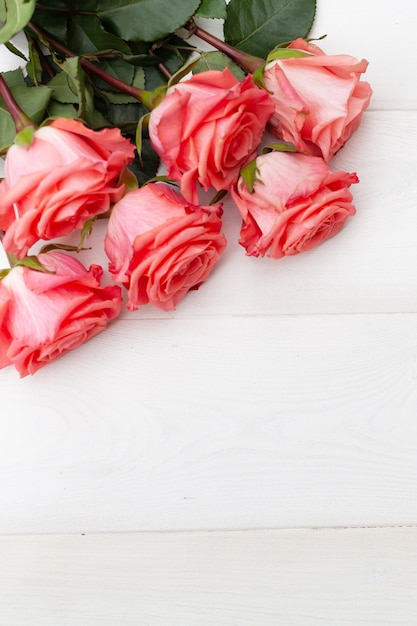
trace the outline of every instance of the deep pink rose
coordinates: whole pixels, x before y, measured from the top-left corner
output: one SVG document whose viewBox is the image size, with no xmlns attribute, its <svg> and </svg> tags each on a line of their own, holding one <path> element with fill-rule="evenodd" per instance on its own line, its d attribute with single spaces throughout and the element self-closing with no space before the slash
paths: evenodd
<svg viewBox="0 0 417 626">
<path fill-rule="evenodd" d="M 352 203 L 352 195 L 348 188 L 359 181 L 356 174 L 339 171 L 331 172 L 323 158 L 296 153 L 270 152 L 256 158 L 257 175 L 252 194 L 248 188 L 246 182 L 241 178 L 232 193 L 233 198 L 243 218 L 240 242 L 245 249 L 248 255 L 278 258 L 309 250 L 336 234 L 342 227 L 348 217 L 355 214 L 355 208 Z"/>
<path fill-rule="evenodd" d="M 105 248 L 110 261 L 109 268 L 116 280 L 124 284 L 128 290 L 128 309 L 135 310 L 139 305 L 148 303 L 167 311 L 175 308 L 177 304 L 190 289 L 195 289 L 207 279 L 226 244 L 226 239 L 220 231 L 222 226 L 220 205 L 208 207 L 191 205 L 169 185 L 157 183 L 150 184 L 128 193 L 114 206 L 109 220 Z"/>
<path fill-rule="evenodd" d="M 49 240 L 66 235 L 76 228 L 81 228 L 87 220 L 108 210 L 111 204 L 120 199 L 124 191 L 121 175 L 134 156 L 134 146 L 126 139 L 122 137 L 118 129 L 91 130 L 78 121 L 62 118 L 38 129 L 30 146 L 12 145 L 8 151 L 5 162 L 5 177 L 0 186 L 0 228 L 7 232 L 2 242 L 6 250 L 20 257 L 25 256 L 29 248 L 40 239 Z"/>
<path fill-rule="evenodd" d="M 228 189 L 237 180 L 240 168 L 253 157 L 260 142 L 266 124 L 273 111 L 273 104 L 265 91 L 254 86 L 252 77 L 248 76 L 239 82 L 227 68 L 222 71 L 209 71 L 200 73 L 168 90 L 168 96 L 151 112 L 149 128 L 150 137 L 154 148 L 167 166 L 168 176 L 180 182 L 182 194 L 189 202 L 198 203 L 196 187 L 197 182 L 206 190 L 211 187 L 217 190 Z"/>
<path fill-rule="evenodd" d="M 83 343 L 107 327 L 108 322 L 119 314 L 122 300 L 120 286 L 100 287 L 100 278 L 103 272 L 101 266 L 93 265 L 87 270 L 77 259 L 60 252 L 52 252 L 45 254 L 38 254 L 38 261 L 53 274 L 15 265 L 0 282 L 0 368 L 12 364 L 16 367 L 21 377 L 32 374 L 51 361 Z"/>
<path fill-rule="evenodd" d="M 276 136 L 294 144 L 298 150 L 321 156 L 327 161 L 339 150 L 359 126 L 364 109 L 368 106 L 372 93 L 369 83 L 360 80 L 368 65 L 366 60 L 359 60 L 347 55 L 326 55 L 320 48 L 301 39 L 296 39 L 289 47 L 309 54 L 305 56 L 279 59 L 269 62 L 264 71 L 264 82 L 275 104 L 275 111 L 270 121 L 274 127 Z"/>
</svg>

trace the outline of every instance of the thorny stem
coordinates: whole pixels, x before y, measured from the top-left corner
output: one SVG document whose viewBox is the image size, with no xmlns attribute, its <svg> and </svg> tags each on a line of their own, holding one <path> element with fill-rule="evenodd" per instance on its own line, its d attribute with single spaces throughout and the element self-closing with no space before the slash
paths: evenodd
<svg viewBox="0 0 417 626">
<path fill-rule="evenodd" d="M 257 69 L 265 64 L 265 60 L 259 57 L 253 56 L 230 45 L 201 28 L 192 21 L 186 26 L 190 33 L 190 34 L 195 35 L 221 52 L 225 54 L 241 67 L 245 72 L 253 74 Z"/>
<path fill-rule="evenodd" d="M 1 73 L 0 74 L 0 95 L 3 99 L 8 110 L 13 120 L 17 134 L 29 126 L 36 127 L 35 123 L 30 119 L 17 103 Z"/>
</svg>

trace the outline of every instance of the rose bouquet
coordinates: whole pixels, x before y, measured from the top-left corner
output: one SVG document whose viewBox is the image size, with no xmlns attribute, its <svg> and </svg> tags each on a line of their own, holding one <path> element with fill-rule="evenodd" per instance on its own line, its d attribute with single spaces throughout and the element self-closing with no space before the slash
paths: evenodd
<svg viewBox="0 0 417 626">
<path fill-rule="evenodd" d="M 0 148 L 5 159 L 4 178 L 0 184 L 0 227 L 2 244 L 8 260 L 0 278 L 0 368 L 12 363 L 23 377 L 99 333 L 126 306 L 130 311 L 149 303 L 166 311 L 175 308 L 184 296 L 207 280 L 227 244 L 222 231 L 223 197 L 228 193 L 243 220 L 239 240 L 247 255 L 277 258 L 309 250 L 338 232 L 355 210 L 350 186 L 358 181 L 357 174 L 332 170 L 331 159 L 357 129 L 371 96 L 371 87 L 362 78 L 368 63 L 345 54 L 329 55 L 308 39 L 316 8 L 316 0 L 273 1 L 273 10 L 252 0 L 182 0 L 179 6 L 164 0 L 119 2 L 116 8 L 110 0 L 42 0 L 5 0 L 0 8 L 0 43 L 22 58 L 22 69 L 0 74 Z M 103 245 L 109 260 L 108 275 L 116 284 L 101 286 L 104 269 L 96 264 L 87 269 L 77 258 L 97 219 L 108 219 Z M 224 19 L 224 38 L 220 40 L 201 28 L 201 18 Z M 27 40 L 27 56 L 15 46 L 13 36 L 22 32 Z M 79 246 L 67 245 L 64 237 L 79 231 Z M 201 51 L 194 41 L 209 43 L 213 51 Z M 200 199 L 211 192 L 211 203 Z"/>
</svg>

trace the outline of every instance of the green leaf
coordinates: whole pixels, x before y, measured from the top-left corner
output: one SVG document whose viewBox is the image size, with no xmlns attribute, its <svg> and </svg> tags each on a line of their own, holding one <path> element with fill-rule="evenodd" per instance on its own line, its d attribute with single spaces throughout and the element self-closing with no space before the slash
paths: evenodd
<svg viewBox="0 0 417 626">
<path fill-rule="evenodd" d="M 35 123 L 39 124 L 43 121 L 47 106 L 51 96 L 51 90 L 46 87 L 28 87 L 18 86 L 11 89 L 12 94 L 21 108 Z M 5 105 L 4 101 L 0 98 L 0 151 L 4 150 L 12 144 L 16 135 L 15 125 Z"/>
<path fill-rule="evenodd" d="M 238 80 L 242 80 L 245 74 L 241 68 L 223 53 L 217 51 L 213 52 L 202 53 L 199 61 L 193 68 L 193 75 L 208 70 L 222 70 L 227 67 L 228 67 Z"/>
<path fill-rule="evenodd" d="M 48 86 L 52 91 L 52 98 L 57 101 L 64 104 L 69 104 L 67 103 L 75 104 L 79 104 L 79 98 L 76 91 L 70 87 L 68 74 L 64 71 L 57 74 L 48 82 Z"/>
<path fill-rule="evenodd" d="M 310 30 L 315 16 L 316 0 L 231 0 L 227 7 L 227 17 L 224 27 L 224 38 L 230 44 L 253 55 L 266 58 L 267 54 L 280 43 L 291 41 L 298 37 L 306 37 Z"/>
<path fill-rule="evenodd" d="M 114 50 L 129 54 L 130 48 L 123 39 L 105 31 L 98 17 L 93 15 L 75 15 L 69 22 L 68 40 L 67 45 L 72 51 L 78 54 L 93 54 L 99 51 L 109 50 L 108 51 Z"/>
<path fill-rule="evenodd" d="M 34 84 L 38 84 L 41 80 L 43 70 L 38 48 L 34 45 L 32 39 L 29 42 L 29 60 L 26 65 L 26 69 L 29 77 L 30 77 Z"/>
<path fill-rule="evenodd" d="M 24 28 L 31 18 L 34 12 L 36 3 L 35 0 L 0 0 L 0 22 L 4 23 L 0 31 L 0 43 L 5 43 Z"/>
<path fill-rule="evenodd" d="M 225 0 L 203 0 L 198 10 L 195 14 L 196 17 L 226 19 L 226 4 Z"/>
<path fill-rule="evenodd" d="M 20 86 L 24 88 L 26 84 L 25 82 L 23 73 L 21 68 L 17 68 L 17 69 L 6 72 L 3 73 L 3 77 L 10 88 Z"/>
<path fill-rule="evenodd" d="M 152 42 L 161 39 L 174 32 L 188 22 L 200 6 L 201 0 L 182 0 L 178 2 L 163 0 L 97 0 L 97 15 L 107 29 L 125 40 Z"/>
<path fill-rule="evenodd" d="M 86 103 L 86 99 L 85 78 L 83 70 L 82 70 L 79 57 L 69 57 L 61 65 L 63 72 L 67 78 L 67 83 L 68 87 L 67 94 L 69 99 L 66 101 L 73 104 L 78 103 L 78 116 L 85 119 Z M 64 81 L 62 77 L 60 81 Z M 56 95 L 54 99 L 58 99 Z"/>
<path fill-rule="evenodd" d="M 57 118 L 61 117 L 70 118 L 78 118 L 78 112 L 74 105 L 72 104 L 63 103 L 56 101 L 51 98 L 50 102 L 48 104 L 47 111 L 49 118 Z"/>
<path fill-rule="evenodd" d="M 135 76 L 135 67 L 131 64 L 121 58 L 120 58 L 110 60 L 106 59 L 100 59 L 100 69 L 112 76 L 130 85 L 132 84 Z M 93 81 L 99 88 L 103 88 L 109 90 L 114 90 L 106 82 L 97 77 L 94 77 Z"/>
<path fill-rule="evenodd" d="M 55 10 L 36 9 L 34 13 L 31 21 L 58 40 L 64 42 L 66 41 L 68 26 L 67 16 L 65 14 L 65 3 L 61 2 L 55 2 Z M 42 5 L 43 6 L 48 4 L 43 0 Z M 61 18 L 57 20 L 57 14 Z"/>
</svg>

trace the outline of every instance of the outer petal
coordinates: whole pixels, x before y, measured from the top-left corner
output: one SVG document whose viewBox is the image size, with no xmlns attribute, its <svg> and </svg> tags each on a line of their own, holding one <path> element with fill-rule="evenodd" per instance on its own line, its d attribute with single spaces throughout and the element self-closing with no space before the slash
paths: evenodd
<svg viewBox="0 0 417 626">
<path fill-rule="evenodd" d="M 294 254 L 311 249 L 340 230 L 347 218 L 355 213 L 355 208 L 352 203 L 352 195 L 348 188 L 359 180 L 355 174 L 340 172 L 331 172 L 322 158 L 299 154 L 272 152 L 257 158 L 260 181 L 255 183 L 251 194 L 242 178 L 231 194 L 243 218 L 240 242 L 246 250 L 248 255 L 261 256 L 267 254 L 273 258 Z"/>
</svg>

